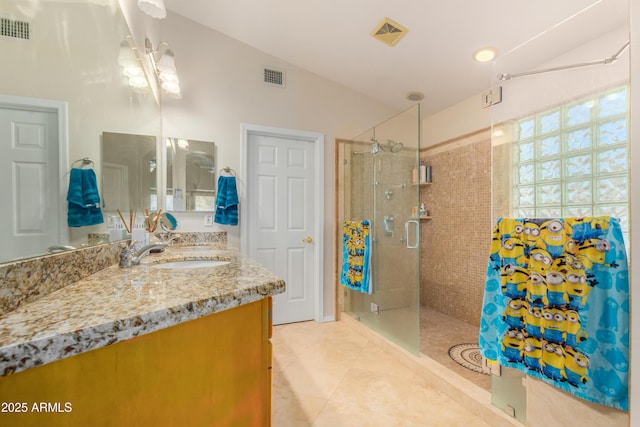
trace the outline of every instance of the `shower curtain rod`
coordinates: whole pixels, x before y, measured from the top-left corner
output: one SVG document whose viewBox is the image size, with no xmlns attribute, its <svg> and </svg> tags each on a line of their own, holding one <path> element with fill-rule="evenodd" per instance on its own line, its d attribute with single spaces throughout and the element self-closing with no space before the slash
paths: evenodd
<svg viewBox="0 0 640 427">
<path fill-rule="evenodd" d="M 532 71 L 512 74 L 504 73 L 498 75 L 498 79 L 504 81 L 520 77 L 534 75 L 551 72 L 597 65 L 604 65 L 613 63 L 618 60 L 620 56 L 630 45 L 630 41 L 628 41 L 613 55 L 603 59 L 575 64 L 544 69 Z"/>
</svg>

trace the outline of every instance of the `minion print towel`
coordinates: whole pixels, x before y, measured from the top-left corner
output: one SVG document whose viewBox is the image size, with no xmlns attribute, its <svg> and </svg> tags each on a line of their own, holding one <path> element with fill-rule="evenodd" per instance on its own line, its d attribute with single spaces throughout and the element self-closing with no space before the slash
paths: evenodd
<svg viewBox="0 0 640 427">
<path fill-rule="evenodd" d="M 372 293 L 371 268 L 370 220 L 363 220 L 361 221 L 345 221 L 343 227 L 343 261 L 341 275 L 341 284 L 351 289 L 366 293 Z"/>
<path fill-rule="evenodd" d="M 479 338 L 481 353 L 487 359 L 496 360 L 502 365 L 520 370 L 583 399 L 628 411 L 629 331 L 629 284 L 626 252 L 619 223 L 616 219 L 608 217 L 585 217 L 556 219 L 527 219 L 501 218 L 495 227 L 488 266 Z"/>
</svg>

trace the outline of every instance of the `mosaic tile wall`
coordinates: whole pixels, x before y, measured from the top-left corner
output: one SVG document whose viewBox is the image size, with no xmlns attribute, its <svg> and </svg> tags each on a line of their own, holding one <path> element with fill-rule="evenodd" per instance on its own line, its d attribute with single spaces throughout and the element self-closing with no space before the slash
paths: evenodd
<svg viewBox="0 0 640 427">
<path fill-rule="evenodd" d="M 479 324 L 493 220 L 491 218 L 491 142 L 488 132 L 486 140 L 465 144 L 451 144 L 452 149 L 440 148 L 435 154 L 425 153 L 426 160 L 432 167 L 432 184 L 424 188 L 421 194 L 433 219 L 421 222 L 421 304 L 475 325 Z"/>
<path fill-rule="evenodd" d="M 411 207 L 417 204 L 417 188 L 410 185 L 412 164 L 415 163 L 415 152 L 403 151 L 399 153 L 378 153 L 373 158 L 371 154 L 355 154 L 350 156 L 348 163 L 350 170 L 349 219 L 354 220 L 368 219 L 372 221 L 376 243 L 374 247 L 374 259 L 378 261 L 374 266 L 373 277 L 375 300 L 383 310 L 398 308 L 417 307 L 418 297 L 415 281 L 398 280 L 398 277 L 410 278 L 417 277 L 417 261 L 405 247 L 404 236 L 404 224 L 411 214 Z M 351 302 L 351 309 L 357 312 L 370 310 L 369 304 L 373 301 L 372 296 L 353 292 Z M 394 217 L 394 223 L 391 232 L 385 232 L 383 216 Z M 402 275 L 398 276 L 398 271 L 403 271 Z M 378 212 L 372 211 L 375 205 Z M 375 175 L 373 167 L 377 168 Z"/>
</svg>

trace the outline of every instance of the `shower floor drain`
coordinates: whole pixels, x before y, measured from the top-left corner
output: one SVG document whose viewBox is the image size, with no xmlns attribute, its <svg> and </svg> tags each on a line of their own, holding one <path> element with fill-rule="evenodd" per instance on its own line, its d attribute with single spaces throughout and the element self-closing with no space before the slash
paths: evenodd
<svg viewBox="0 0 640 427">
<path fill-rule="evenodd" d="M 468 343 L 464 343 L 462 344 L 457 344 L 450 348 L 448 352 L 451 359 L 460 365 L 470 370 L 480 373 L 489 375 L 483 368 L 482 359 L 478 344 Z"/>
</svg>

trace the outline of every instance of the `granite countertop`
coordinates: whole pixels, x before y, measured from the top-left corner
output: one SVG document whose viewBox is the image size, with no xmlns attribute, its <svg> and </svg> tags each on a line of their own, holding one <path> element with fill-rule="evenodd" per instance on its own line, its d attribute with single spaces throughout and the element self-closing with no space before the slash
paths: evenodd
<svg viewBox="0 0 640 427">
<path fill-rule="evenodd" d="M 285 283 L 258 263 L 233 250 L 208 245 L 176 246 L 168 247 L 162 254 L 152 254 L 144 258 L 140 265 L 122 269 L 116 264 L 8 313 L 0 317 L 0 377 L 87 351 L 99 348 L 214 313 L 256 301 L 266 297 L 284 292 Z M 165 269 L 153 268 L 153 264 L 183 259 L 216 259 L 230 261 L 228 265 L 190 269 Z"/>
</svg>

